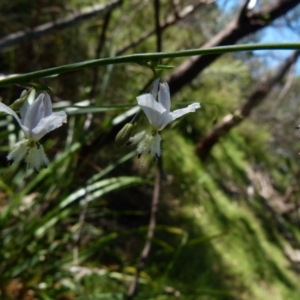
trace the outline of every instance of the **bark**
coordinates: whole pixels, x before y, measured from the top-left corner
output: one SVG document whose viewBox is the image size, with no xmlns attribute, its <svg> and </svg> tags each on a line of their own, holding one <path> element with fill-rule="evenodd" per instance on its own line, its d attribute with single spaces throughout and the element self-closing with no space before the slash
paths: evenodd
<svg viewBox="0 0 300 300">
<path fill-rule="evenodd" d="M 218 141 L 221 137 L 228 133 L 231 129 L 241 123 L 251 112 L 251 111 L 263 101 L 274 86 L 277 83 L 282 79 L 289 69 L 295 62 L 300 55 L 300 51 L 295 51 L 292 55 L 287 58 L 278 68 L 278 69 L 271 73 L 271 75 L 260 82 L 252 93 L 248 98 L 246 103 L 236 110 L 233 114 L 229 114 L 224 117 L 220 122 L 216 124 L 208 134 L 197 144 L 196 151 L 198 155 L 202 160 L 206 159 L 212 148 Z"/>
<path fill-rule="evenodd" d="M 67 27 L 72 26 L 83 20 L 88 19 L 95 16 L 100 16 L 109 12 L 122 3 L 122 0 L 113 0 L 110 4 L 106 5 L 101 4 L 88 7 L 85 8 L 80 11 L 75 12 L 70 15 L 58 19 L 52 22 L 45 23 L 34 28 L 29 30 L 19 31 L 8 35 L 0 39 L 0 51 L 2 51 L 6 48 L 20 43 L 26 41 L 34 39 L 46 34 L 51 34 L 56 31 L 61 30 Z"/>
<path fill-rule="evenodd" d="M 238 40 L 267 26 L 276 19 L 284 15 L 300 3 L 300 0 L 278 0 L 273 3 L 266 6 L 257 12 L 248 11 L 246 8 L 248 1 L 245 4 L 241 9 L 237 16 L 230 22 L 226 28 L 220 32 L 204 45 L 202 48 L 207 48 L 228 45 L 235 44 Z M 209 55 L 193 57 L 189 59 L 179 66 L 173 74 L 169 77 L 168 81 L 170 88 L 171 94 L 175 94 L 177 92 L 184 86 L 189 83 L 208 66 L 220 56 L 220 54 L 215 55 Z"/>
</svg>

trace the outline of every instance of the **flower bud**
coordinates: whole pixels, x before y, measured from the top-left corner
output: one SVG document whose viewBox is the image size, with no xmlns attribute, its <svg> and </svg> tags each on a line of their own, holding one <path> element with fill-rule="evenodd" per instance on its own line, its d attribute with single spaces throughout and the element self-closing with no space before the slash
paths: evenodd
<svg viewBox="0 0 300 300">
<path fill-rule="evenodd" d="M 22 107 L 28 96 L 30 91 L 26 90 L 25 90 L 21 93 L 20 97 L 11 104 L 10 107 L 13 111 L 19 111 L 21 107 Z"/>
<path fill-rule="evenodd" d="M 130 123 L 126 123 L 123 128 L 120 130 L 115 139 L 115 141 L 118 147 L 121 147 L 125 145 L 128 141 L 131 135 L 133 128 L 134 125 Z"/>
</svg>

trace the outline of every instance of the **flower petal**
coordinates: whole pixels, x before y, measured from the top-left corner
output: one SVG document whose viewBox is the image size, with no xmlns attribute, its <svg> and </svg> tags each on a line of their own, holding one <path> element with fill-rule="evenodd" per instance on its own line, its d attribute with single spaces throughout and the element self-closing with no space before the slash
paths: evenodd
<svg viewBox="0 0 300 300">
<path fill-rule="evenodd" d="M 26 99 L 20 109 L 20 115 L 22 120 L 24 120 L 27 112 L 30 106 L 30 105 L 27 99 Z"/>
<path fill-rule="evenodd" d="M 158 92 L 159 84 L 159 82 L 160 78 L 157 78 L 153 83 L 152 95 L 154 98 L 156 100 Z"/>
<path fill-rule="evenodd" d="M 49 161 L 45 153 L 43 146 L 41 144 L 37 143 L 36 148 L 35 154 L 36 156 L 34 164 L 34 169 L 37 171 L 39 171 L 40 167 L 42 167 L 47 168 L 49 164 Z"/>
<path fill-rule="evenodd" d="M 49 163 L 49 161 L 45 153 L 42 145 L 38 143 L 37 143 L 32 147 L 30 147 L 30 149 L 26 157 L 27 169 L 33 168 L 37 173 L 39 171 L 41 167 L 47 168 Z"/>
<path fill-rule="evenodd" d="M 14 145 L 14 147 L 12 151 L 8 154 L 7 159 L 9 163 L 18 163 L 24 159 L 24 158 L 28 153 L 29 149 L 28 144 L 28 140 L 26 139 L 24 140 L 23 140 Z"/>
<path fill-rule="evenodd" d="M 25 118 L 25 116 L 29 108 L 34 101 L 34 98 L 36 93 L 35 89 L 32 89 L 24 102 L 20 109 L 20 115 L 22 120 L 26 119 Z M 21 95 L 21 97 L 24 96 L 24 93 L 28 93 L 28 91 L 24 90 Z"/>
<path fill-rule="evenodd" d="M 22 129 L 27 137 L 29 133 L 29 131 L 28 129 L 25 125 L 24 127 L 20 119 L 16 113 L 9 107 L 1 102 L 0 103 L 0 112 L 3 112 L 13 116 L 19 124 Z"/>
<path fill-rule="evenodd" d="M 37 141 L 49 132 L 63 125 L 61 124 L 67 122 L 67 116 L 65 112 L 64 111 L 60 111 L 54 113 L 47 117 L 43 118 L 39 121 L 37 125 L 31 132 L 31 137 L 35 140 Z"/>
<path fill-rule="evenodd" d="M 157 102 L 153 97 L 152 94 L 143 94 L 145 95 L 138 96 L 137 99 L 138 104 L 142 109 L 146 115 L 149 121 L 153 128 L 160 130 L 164 127 L 166 122 L 169 123 L 169 120 L 168 113 L 161 103 Z"/>
<path fill-rule="evenodd" d="M 24 125 L 31 131 L 36 127 L 41 119 L 50 116 L 52 113 L 52 105 L 50 97 L 47 93 L 43 93 L 38 96 L 38 97 L 33 103 L 27 110 L 27 111 L 23 121 L 22 119 Z"/>
<path fill-rule="evenodd" d="M 139 158 L 140 156 L 145 154 L 149 154 L 155 159 L 160 157 L 161 153 L 161 149 L 160 145 L 161 141 L 161 136 L 157 132 L 154 136 L 146 133 L 145 131 L 142 131 L 132 138 L 132 139 L 136 139 L 135 140 L 134 144 L 138 143 L 137 150 Z"/>
<path fill-rule="evenodd" d="M 159 102 L 160 102 L 169 114 L 170 111 L 170 104 L 171 106 L 170 99 L 170 92 L 168 84 L 165 81 L 162 85 L 161 83 L 160 86 L 158 97 Z"/>
<path fill-rule="evenodd" d="M 160 147 L 161 142 L 161 138 L 160 134 L 157 133 L 152 139 L 151 143 L 151 147 L 150 152 L 151 156 L 155 159 L 160 157 L 161 155 L 161 145 Z"/>
<path fill-rule="evenodd" d="M 140 132 L 136 134 L 132 137 L 129 140 L 130 143 L 134 145 L 136 145 L 142 141 L 145 137 L 146 136 L 146 132 L 145 131 L 141 131 L 143 132 Z"/>
<path fill-rule="evenodd" d="M 153 138 L 153 136 L 148 134 L 145 134 L 143 138 L 139 143 L 137 147 L 138 157 L 142 156 L 140 155 L 151 153 L 151 145 Z"/>
<path fill-rule="evenodd" d="M 195 112 L 196 110 L 196 109 L 200 108 L 200 103 L 194 103 L 185 108 L 176 110 L 170 113 L 169 115 L 171 116 L 172 120 L 172 121 L 186 114 L 191 112 Z"/>
</svg>

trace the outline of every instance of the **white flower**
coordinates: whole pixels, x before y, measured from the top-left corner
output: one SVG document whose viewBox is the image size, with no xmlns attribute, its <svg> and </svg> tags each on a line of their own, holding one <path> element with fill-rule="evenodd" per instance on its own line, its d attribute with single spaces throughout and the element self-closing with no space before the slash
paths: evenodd
<svg viewBox="0 0 300 300">
<path fill-rule="evenodd" d="M 129 144 L 137 145 L 137 147 L 138 157 L 139 157 L 143 154 L 145 154 L 150 153 L 153 158 L 157 158 L 160 157 L 161 153 L 160 143 L 161 141 L 161 137 L 159 133 L 157 131 L 150 135 L 150 134 L 146 133 L 146 131 L 142 131 L 129 139 Z"/>
<path fill-rule="evenodd" d="M 61 126 L 62 124 L 67 122 L 67 116 L 64 111 L 52 112 L 52 105 L 50 97 L 47 93 L 41 93 L 32 104 L 28 100 L 30 96 L 29 95 L 20 109 L 20 118 L 11 108 L 0 102 L 0 111 L 11 115 L 16 119 L 24 133 L 26 139 L 17 143 L 7 157 L 10 163 L 19 162 L 25 159 L 28 168 L 34 168 L 34 170 L 38 172 L 41 167 L 47 167 L 49 163 L 42 145 L 38 141 L 49 132 Z"/>
<path fill-rule="evenodd" d="M 170 99 L 170 92 L 168 84 L 166 82 L 162 83 L 159 83 L 159 79 L 155 79 L 153 86 L 153 90 L 152 93 L 144 94 L 137 97 L 138 106 L 139 105 L 146 115 L 148 119 L 152 129 L 151 134 L 149 134 L 144 131 L 141 132 L 129 139 L 129 143 L 138 145 L 137 148 L 138 155 L 140 156 L 145 153 L 150 153 L 154 159 L 160 157 L 161 151 L 160 146 L 161 138 L 159 132 L 166 127 L 169 123 L 182 116 L 188 113 L 197 111 L 195 110 L 201 107 L 199 103 L 194 103 L 185 108 L 176 110 L 170 113 L 170 108 L 171 104 Z M 156 101 L 157 95 L 158 97 L 158 101 Z"/>
</svg>

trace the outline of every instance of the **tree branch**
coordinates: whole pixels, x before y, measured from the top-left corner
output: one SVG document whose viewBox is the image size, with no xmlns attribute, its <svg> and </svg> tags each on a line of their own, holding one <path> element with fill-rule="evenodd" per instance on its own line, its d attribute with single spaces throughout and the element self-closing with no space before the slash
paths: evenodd
<svg viewBox="0 0 300 300">
<path fill-rule="evenodd" d="M 251 112 L 251 111 L 263 101 L 275 84 L 279 82 L 284 76 L 289 69 L 295 62 L 298 58 L 300 54 L 300 51 L 298 50 L 288 57 L 276 71 L 272 72 L 270 76 L 262 80 L 258 85 L 254 91 L 249 97 L 246 103 L 236 110 L 233 114 L 229 114 L 224 117 L 220 122 L 216 124 L 213 128 L 205 137 L 201 139 L 199 143 L 197 144 L 196 151 L 199 157 L 203 160 L 205 160 L 210 152 L 213 146 L 217 143 L 219 139 L 230 131 L 234 127 L 241 123 Z"/>
<path fill-rule="evenodd" d="M 286 97 L 290 90 L 293 84 L 295 76 L 296 62 L 296 61 L 291 65 L 289 73 L 287 76 L 287 79 L 276 100 L 276 102 L 273 106 L 270 113 L 270 117 L 273 117 L 275 112 L 282 103 Z"/>
<path fill-rule="evenodd" d="M 52 22 L 45 23 L 34 28 L 29 30 L 19 31 L 8 35 L 0 39 L 0 51 L 2 51 L 6 48 L 20 43 L 26 41 L 36 39 L 43 35 L 50 34 L 56 31 L 66 28 L 86 19 L 88 19 L 95 16 L 99 16 L 107 13 L 122 3 L 122 0 L 113 0 L 110 4 L 106 5 L 101 4 L 88 7 L 84 8 L 80 11 L 75 12 L 70 15 L 58 19 Z"/>
<path fill-rule="evenodd" d="M 241 9 L 237 17 L 230 22 L 226 28 L 220 32 L 204 45 L 202 48 L 207 48 L 235 44 L 238 40 L 267 26 L 276 19 L 282 16 L 299 4 L 299 0 L 278 0 L 264 7 L 258 12 L 247 11 L 246 9 Z M 169 77 L 168 81 L 172 95 L 179 91 L 184 86 L 193 80 L 200 73 L 220 56 L 220 54 L 212 55 L 193 57 L 189 59 L 179 66 L 173 74 Z"/>
</svg>

